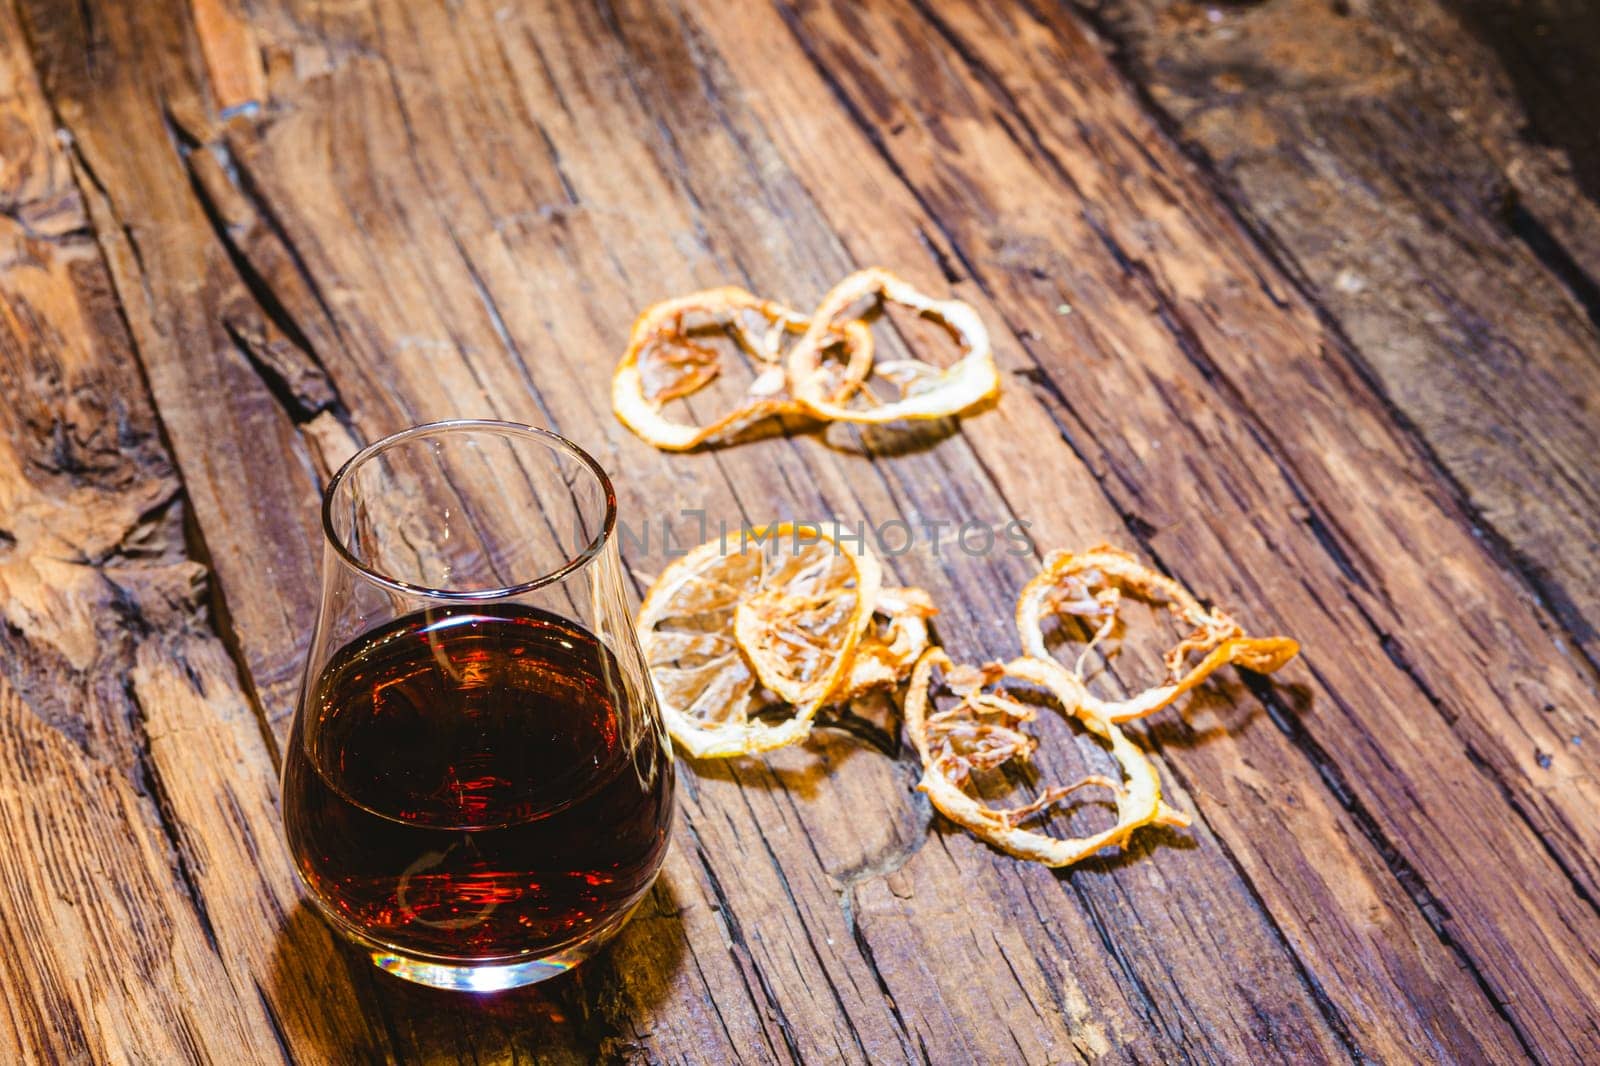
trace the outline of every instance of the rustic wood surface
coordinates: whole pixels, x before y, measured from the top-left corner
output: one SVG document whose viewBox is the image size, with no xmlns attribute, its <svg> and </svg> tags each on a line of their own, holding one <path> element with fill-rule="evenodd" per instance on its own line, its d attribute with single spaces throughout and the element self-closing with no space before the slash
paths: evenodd
<svg viewBox="0 0 1600 1066">
<path fill-rule="evenodd" d="M 0 826 L 0 1052 L 7 1060 L 140 1062 L 857 1061 L 1595 1061 L 1600 1058 L 1600 598 L 1600 335 L 1600 148 L 1578 116 L 1600 28 L 1576 0 L 1540 0 L 1514 21 L 1479 0 L 1231 2 L 984 0 L 525 0 L 0 0 Z M 1305 654 L 1272 681 L 1231 675 L 1136 729 L 1193 830 L 1141 832 L 1129 853 L 1059 873 L 1009 860 L 940 821 L 914 789 L 916 758 L 883 723 L 844 722 L 769 758 L 683 767 L 677 832 L 661 882 L 614 948 L 565 979 L 477 1001 L 402 986 L 338 943 L 300 901 L 276 826 L 276 775 L 316 601 L 319 483 L 358 446 L 410 422 L 489 415 L 546 425 L 577 440 L 616 474 L 624 517 L 914 519 L 1025 521 L 1038 551 L 1112 540 L 1234 608 L 1250 629 L 1295 634 Z M 992 329 L 1007 385 L 998 405 L 955 423 L 779 437 L 683 457 L 651 450 L 611 418 L 606 384 L 634 313 L 663 296 L 730 282 L 806 307 L 848 270 L 876 262 L 974 303 Z M 1015 655 L 1010 602 L 1037 559 L 933 552 L 925 540 L 887 569 L 936 595 L 940 641 L 969 659 Z M 641 581 L 662 564 L 660 538 L 628 559 Z"/>
</svg>

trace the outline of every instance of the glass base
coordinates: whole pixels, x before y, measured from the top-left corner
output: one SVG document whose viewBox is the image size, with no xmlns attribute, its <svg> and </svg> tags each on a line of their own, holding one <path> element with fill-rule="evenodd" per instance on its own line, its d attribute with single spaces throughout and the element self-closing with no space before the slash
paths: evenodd
<svg viewBox="0 0 1600 1066">
<path fill-rule="evenodd" d="M 603 948 L 633 915 L 650 891 L 648 885 L 634 903 L 601 925 L 586 932 L 581 938 L 535 958 L 515 960 L 493 959 L 479 961 L 408 955 L 394 947 L 375 940 L 331 913 L 314 895 L 310 897 L 316 908 L 335 931 L 367 951 L 377 967 L 402 979 L 430 987 L 458 991 L 490 993 L 534 984 L 567 972 Z"/>
<path fill-rule="evenodd" d="M 440 989 L 482 993 L 495 992 L 533 984 L 567 972 L 599 949 L 608 936 L 602 935 L 544 958 L 514 963 L 448 964 L 411 958 L 389 951 L 371 951 L 371 959 L 380 969 L 408 981 Z"/>
</svg>

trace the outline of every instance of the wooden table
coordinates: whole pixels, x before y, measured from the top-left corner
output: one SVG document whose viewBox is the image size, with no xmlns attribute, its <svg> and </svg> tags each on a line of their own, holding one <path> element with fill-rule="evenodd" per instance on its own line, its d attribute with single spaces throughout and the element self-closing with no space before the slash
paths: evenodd
<svg viewBox="0 0 1600 1066">
<path fill-rule="evenodd" d="M 1591 126 L 1598 20 L 1581 0 L 1528 2 L 1512 17 L 1486 0 L 1086 0 L 1081 8 L 1051 0 L 639 0 L 0 0 L 0 827 L 0 1057 L 72 1062 L 657 1061 L 1600 1061 L 1600 733 L 1596 719 L 1600 621 L 1600 155 Z M 524 420 L 569 434 L 617 474 L 623 514 L 1025 520 L 1037 549 L 1115 541 L 1235 609 L 1250 629 L 1297 635 L 1305 654 L 1271 682 L 1234 675 L 1136 729 L 1193 830 L 1141 832 L 1128 853 L 1058 873 L 1003 857 L 931 814 L 906 745 L 825 728 L 803 750 L 683 769 L 676 837 L 662 880 L 615 948 L 565 980 L 487 1000 L 429 994 L 379 975 L 300 903 L 276 825 L 276 774 L 317 594 L 319 482 L 359 444 L 411 423 L 464 414 Z M 993 330 L 1006 391 L 993 410 L 934 427 L 802 435 L 681 457 L 653 451 L 610 417 L 606 384 L 634 313 L 656 298 L 730 282 L 807 307 L 851 268 L 876 262 L 973 303 Z M 940 640 L 967 660 L 1015 654 L 1009 603 L 1037 559 L 914 552 L 889 561 L 894 578 L 934 592 Z"/>
</svg>

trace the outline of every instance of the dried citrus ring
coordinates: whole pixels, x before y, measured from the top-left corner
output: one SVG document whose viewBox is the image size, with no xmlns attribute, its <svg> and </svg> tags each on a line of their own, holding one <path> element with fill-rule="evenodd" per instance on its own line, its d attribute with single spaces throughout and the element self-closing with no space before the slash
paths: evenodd
<svg viewBox="0 0 1600 1066">
<path fill-rule="evenodd" d="M 973 307 L 959 300 L 933 300 L 883 268 L 868 268 L 849 275 L 830 291 L 813 314 L 804 336 L 791 348 L 786 362 L 789 387 L 794 398 L 816 417 L 845 422 L 879 424 L 905 419 L 931 419 L 951 416 L 998 393 L 1000 382 L 987 331 Z M 844 406 L 845 399 L 828 393 L 823 352 L 830 334 L 840 328 L 839 321 L 855 321 L 858 316 L 846 314 L 856 303 L 873 296 L 908 307 L 941 323 L 965 350 L 961 358 L 946 369 L 918 360 L 887 361 L 874 369 L 901 389 L 901 399 L 874 407 L 854 408 Z"/>
<path fill-rule="evenodd" d="M 1072 670 L 1056 662 L 1062 676 L 1057 687 L 1065 701 L 1076 704 L 1089 714 L 1114 723 L 1143 717 L 1165 707 L 1229 662 L 1259 673 L 1272 673 L 1298 654 L 1298 643 L 1287 637 L 1252 638 L 1221 609 L 1207 609 L 1181 584 L 1145 566 L 1129 553 L 1103 545 L 1080 553 L 1057 551 L 1046 557 L 1042 571 L 1025 586 L 1018 598 L 1016 620 L 1023 647 L 1028 656 L 1054 663 L 1043 636 L 1042 620 L 1049 613 L 1068 614 L 1084 619 L 1096 628 Z M 1106 700 L 1092 694 L 1083 680 L 1083 664 L 1090 650 L 1115 631 L 1124 593 L 1166 610 L 1194 630 L 1165 654 L 1166 681 L 1121 700 Z M 1197 664 L 1188 664 L 1196 652 L 1204 656 Z"/>
<path fill-rule="evenodd" d="M 881 567 L 868 549 L 849 549 L 826 534 L 819 525 L 787 524 L 775 527 L 777 538 L 792 537 L 795 549 L 766 574 L 759 590 L 736 605 L 734 624 L 735 639 L 766 687 L 810 718 L 844 677 L 871 616 L 881 588 Z"/>
<path fill-rule="evenodd" d="M 799 741 L 808 733 L 818 707 L 839 682 L 868 621 L 881 583 L 881 570 L 871 554 L 849 550 L 810 524 L 782 523 L 707 542 L 668 565 L 646 595 L 637 619 L 640 639 L 668 730 L 683 748 L 695 757 L 726 757 L 769 750 Z M 794 704 L 792 716 L 773 724 L 755 717 L 785 702 Z M 768 556 L 787 546 L 793 550 L 776 558 Z"/>
<path fill-rule="evenodd" d="M 763 574 L 758 560 L 739 555 L 727 556 L 712 543 L 703 545 L 672 563 L 652 586 L 640 608 L 637 623 L 639 636 L 664 720 L 672 736 L 693 756 L 732 755 L 746 751 L 748 724 L 753 712 L 759 708 L 756 676 L 733 640 L 732 615 L 739 599 L 755 591 Z"/>
<path fill-rule="evenodd" d="M 722 287 L 664 301 L 647 308 L 634 323 L 627 349 L 612 378 L 612 407 L 618 418 L 639 436 L 662 450 L 685 451 L 710 441 L 731 438 L 762 419 L 783 414 L 805 415 L 808 409 L 788 396 L 779 344 L 782 333 L 807 333 L 809 319 L 800 313 L 736 287 Z M 748 388 L 745 402 L 700 428 L 670 419 L 661 410 L 667 402 L 697 392 L 721 372 L 718 352 L 695 339 L 685 327 L 686 316 L 701 315 L 728 330 L 741 347 L 760 363 L 770 364 Z M 842 345 L 849 355 L 844 364 L 824 374 L 823 390 L 835 401 L 847 399 L 867 377 L 872 363 L 872 336 L 864 324 L 852 321 L 818 333 L 821 346 Z M 768 330 L 753 338 L 742 318 L 751 313 L 767 321 Z"/>
<path fill-rule="evenodd" d="M 856 649 L 847 674 L 829 698 L 830 703 L 847 702 L 872 689 L 891 687 L 905 680 L 929 643 L 926 619 L 938 612 L 926 590 L 916 588 L 882 588 L 875 604 L 871 621 Z"/>
<path fill-rule="evenodd" d="M 920 787 L 940 812 L 1007 854 L 1059 868 L 1088 858 L 1107 846 L 1123 846 L 1138 827 L 1151 824 L 1187 826 L 1189 817 L 1161 802 L 1159 779 L 1151 762 L 1114 724 L 1091 715 L 1075 715 L 1091 733 L 1103 740 L 1121 771 L 1121 781 L 1097 774 L 1043 790 L 1033 802 L 1016 808 L 990 808 L 967 790 L 973 771 L 993 770 L 1011 761 L 1028 761 L 1039 741 L 1019 727 L 1036 716 L 1035 706 L 1008 695 L 1000 685 L 1009 678 L 1056 693 L 1055 682 L 1065 671 L 1054 662 L 1025 658 L 979 668 L 955 665 L 941 648 L 933 647 L 922 655 L 913 672 L 905 704 L 906 727 L 923 765 Z M 1116 803 L 1117 821 L 1111 828 L 1084 837 L 1058 838 L 1020 825 L 1086 786 L 1110 790 Z M 934 669 L 944 670 L 944 683 L 961 701 L 946 710 L 935 710 L 929 701 Z"/>
</svg>

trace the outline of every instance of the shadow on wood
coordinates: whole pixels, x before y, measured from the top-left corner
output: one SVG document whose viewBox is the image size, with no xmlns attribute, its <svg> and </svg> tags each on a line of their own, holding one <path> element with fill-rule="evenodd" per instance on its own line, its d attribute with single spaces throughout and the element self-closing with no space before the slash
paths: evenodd
<svg viewBox="0 0 1600 1066">
<path fill-rule="evenodd" d="M 456 993 L 414 984 L 379 971 L 360 947 L 340 941 L 340 953 L 362 991 L 367 1010 L 377 1012 L 397 1048 L 430 1051 L 491 1047 L 534 1052 L 542 1063 L 557 1048 L 577 1062 L 593 1060 L 636 1042 L 625 1031 L 630 1015 L 646 1016 L 665 1000 L 682 965 L 686 940 L 673 887 L 663 874 L 616 939 L 582 967 L 538 984 L 487 994 Z M 295 945 L 327 934 L 321 918 L 302 900 L 279 931 L 271 979 L 275 985 L 302 982 L 309 977 Z M 313 1059 L 330 1062 L 358 1061 L 371 1052 L 367 1048 L 322 1046 L 314 1049 Z"/>
</svg>

